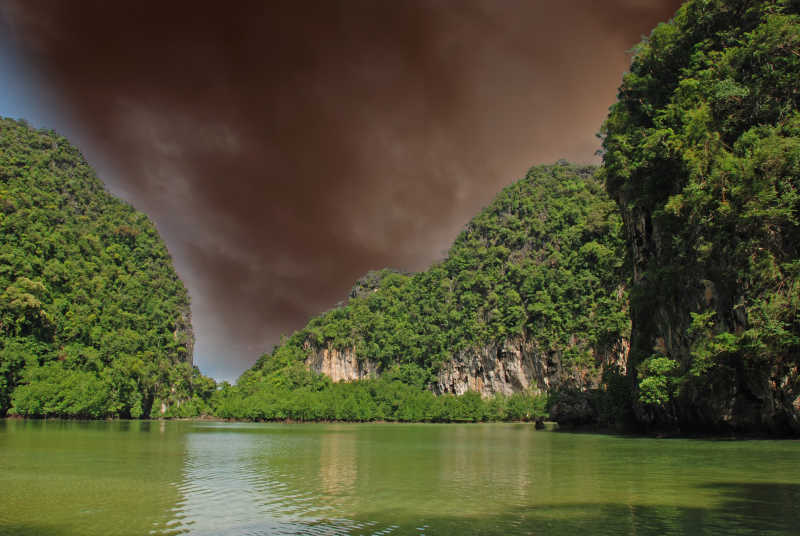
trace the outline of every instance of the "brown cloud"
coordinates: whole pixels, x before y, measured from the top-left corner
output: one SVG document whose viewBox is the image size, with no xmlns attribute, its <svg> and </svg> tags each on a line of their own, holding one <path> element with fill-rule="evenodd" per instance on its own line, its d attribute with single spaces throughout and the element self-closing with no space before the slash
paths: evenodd
<svg viewBox="0 0 800 536">
<path fill-rule="evenodd" d="M 595 161 L 596 134 L 630 58 L 626 51 L 657 22 L 669 18 L 680 1 L 536 2 L 234 2 L 229 6 L 216 2 L 43 2 L 20 0 L 0 7 L 1 25 L 59 98 L 91 162 L 103 160 L 108 185 L 155 219 L 193 296 L 199 366 L 217 377 L 234 377 L 279 339 L 344 297 L 353 281 L 368 269 L 386 266 L 418 271 L 440 257 L 470 216 L 531 165 L 565 158 L 582 162 Z"/>
</svg>

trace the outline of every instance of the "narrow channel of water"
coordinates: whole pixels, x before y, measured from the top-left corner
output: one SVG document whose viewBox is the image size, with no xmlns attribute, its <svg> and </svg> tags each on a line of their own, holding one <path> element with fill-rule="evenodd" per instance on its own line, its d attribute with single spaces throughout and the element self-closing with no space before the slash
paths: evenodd
<svg viewBox="0 0 800 536">
<path fill-rule="evenodd" d="M 0 420 L 0 534 L 25 536 L 171 534 L 221 535 L 314 534 L 534 534 L 538 535 L 609 534 L 797 534 L 800 515 L 800 441 L 721 441 L 645 438 L 535 431 L 531 425 L 322 424 L 298 425 L 185 422 L 85 422 Z"/>
</svg>

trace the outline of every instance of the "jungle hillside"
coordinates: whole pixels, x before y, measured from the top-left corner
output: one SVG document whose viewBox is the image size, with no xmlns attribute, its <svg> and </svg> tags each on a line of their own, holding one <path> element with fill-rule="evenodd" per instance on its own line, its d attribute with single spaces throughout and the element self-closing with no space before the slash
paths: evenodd
<svg viewBox="0 0 800 536">
<path fill-rule="evenodd" d="M 76 148 L 53 131 L 33 129 L 22 121 L 0 119 L 0 335 L 0 414 L 40 417 L 58 416 L 88 418 L 117 417 L 139 418 L 197 413 L 215 388 L 213 380 L 203 377 L 192 363 L 193 335 L 188 294 L 173 268 L 171 259 L 152 222 L 143 214 L 109 194 Z"/>
<path fill-rule="evenodd" d="M 366 273 L 336 307 L 317 316 L 256 361 L 234 384 L 216 384 L 192 366 L 193 337 L 188 295 L 153 224 L 145 216 L 109 194 L 76 149 L 52 131 L 32 129 L 22 121 L 0 120 L 0 415 L 133 418 L 207 415 L 248 420 L 432 421 L 541 420 L 547 416 L 564 423 L 601 425 L 625 430 L 800 435 L 800 2 L 793 0 L 690 0 L 638 45 L 601 130 L 600 167 L 560 162 L 531 168 L 469 222 L 441 261 L 416 274 L 385 268 Z"/>
<path fill-rule="evenodd" d="M 548 390 L 579 390 L 598 387 L 603 371 L 616 371 L 624 362 L 624 343 L 629 333 L 621 218 L 596 176 L 596 168 L 562 163 L 532 168 L 524 178 L 505 188 L 457 237 L 445 260 L 418 274 L 404 274 L 392 269 L 372 272 L 356 282 L 345 304 L 315 318 L 258 362 L 218 398 L 220 416 L 252 419 L 341 420 L 518 420 L 543 416 Z M 504 345 L 522 345 L 521 360 L 532 369 L 519 374 L 524 386 L 498 379 L 496 389 L 453 391 L 440 378 L 443 369 L 476 349 L 486 349 L 491 358 L 510 359 L 502 355 Z M 308 356 L 324 351 L 340 357 L 349 352 L 376 373 L 343 386 L 309 368 Z M 536 366 L 549 369 L 537 376 Z"/>
<path fill-rule="evenodd" d="M 734 1 L 687 1 L 670 23 L 659 25 L 640 46 L 603 128 L 603 178 L 622 215 L 632 269 L 631 314 L 633 325 L 630 376 L 633 415 L 641 426 L 704 430 L 732 429 L 781 433 L 800 433 L 800 197 L 800 3 L 793 1 Z"/>
</svg>

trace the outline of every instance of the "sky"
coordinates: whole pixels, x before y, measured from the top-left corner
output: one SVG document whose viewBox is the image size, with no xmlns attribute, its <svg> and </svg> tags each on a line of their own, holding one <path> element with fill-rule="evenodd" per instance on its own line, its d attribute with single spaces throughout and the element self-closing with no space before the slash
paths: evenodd
<svg viewBox="0 0 800 536">
<path fill-rule="evenodd" d="M 0 116 L 28 119 L 35 126 L 55 129 L 76 144 L 111 192 L 148 214 L 157 226 L 190 293 L 196 342 L 194 360 L 204 374 L 231 381 L 287 335 L 344 299 L 357 278 L 382 266 L 416 272 L 443 258 L 456 235 L 503 187 L 523 176 L 529 167 L 565 159 L 578 163 L 598 163 L 599 129 L 630 61 L 632 47 L 659 22 L 668 20 L 682 2 L 674 0 L 574 0 L 558 2 L 536 0 L 231 2 L 140 0 L 136 2 L 5 0 L 0 4 Z"/>
</svg>

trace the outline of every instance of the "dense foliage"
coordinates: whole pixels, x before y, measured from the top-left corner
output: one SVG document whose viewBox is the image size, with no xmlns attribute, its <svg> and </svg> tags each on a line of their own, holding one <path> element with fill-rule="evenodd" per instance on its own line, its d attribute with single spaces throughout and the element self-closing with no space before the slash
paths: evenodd
<svg viewBox="0 0 800 536">
<path fill-rule="evenodd" d="M 516 393 L 510 396 L 499 395 L 486 399 L 471 391 L 459 396 L 450 394 L 436 395 L 421 383 L 408 383 L 409 378 L 398 369 L 375 379 L 334 383 L 326 377 L 296 366 L 289 375 L 283 370 L 256 385 L 252 384 L 253 376 L 234 387 L 224 384 L 213 400 L 215 413 L 218 417 L 253 420 L 339 421 L 464 422 L 504 421 L 542 421 L 546 416 L 547 397 L 541 394 L 527 393 Z"/>
<path fill-rule="evenodd" d="M 800 362 L 800 220 L 800 2 L 785 0 L 696 0 L 685 3 L 670 23 L 658 26 L 639 48 L 604 127 L 604 175 L 609 192 L 621 206 L 635 271 L 631 302 L 633 325 L 632 371 L 640 419 L 656 422 L 716 426 L 726 422 L 738 427 L 799 430 Z"/>
<path fill-rule="evenodd" d="M 532 420 L 543 416 L 545 398 L 534 391 L 483 399 L 476 393 L 435 396 L 430 388 L 442 366 L 461 351 L 516 340 L 533 341 L 545 360 L 555 356 L 562 366 L 597 373 L 598 359 L 630 336 L 630 362 L 604 368 L 603 388 L 590 394 L 555 392 L 549 401 L 582 422 L 590 413 L 610 421 L 632 416 L 642 425 L 800 432 L 800 2 L 793 0 L 691 0 L 640 44 L 603 129 L 603 168 L 559 164 L 532 168 L 524 178 L 504 189 L 460 234 L 445 259 L 423 272 L 412 275 L 391 270 L 371 272 L 357 282 L 345 303 L 317 317 L 263 357 L 232 386 L 225 384 L 213 394 L 212 406 L 219 416 L 259 420 L 366 420 L 437 421 Z M 168 415 L 190 415 L 205 411 L 215 385 L 190 366 L 191 342 L 187 296 L 152 225 L 133 209 L 109 196 L 74 149 L 56 135 L 5 119 L 0 128 L 0 409 L 26 415 L 145 416 L 164 403 Z M 381 377 L 341 384 L 307 369 L 306 358 L 322 350 L 349 352 L 380 367 Z"/>
<path fill-rule="evenodd" d="M 544 348 L 562 351 L 568 360 L 584 360 L 595 346 L 613 344 L 627 328 L 624 295 L 621 291 L 623 248 L 620 223 L 611 200 L 606 197 L 592 167 L 580 167 L 563 164 L 531 168 L 525 178 L 505 188 L 487 208 L 474 218 L 457 238 L 446 259 L 420 274 L 404 275 L 389 271 L 381 272 L 374 290 L 351 299 L 346 305 L 315 318 L 300 333 L 286 342 L 290 345 L 308 341 L 315 347 L 356 348 L 356 355 L 380 361 L 387 368 L 396 363 L 412 363 L 431 373 L 457 350 L 491 341 L 533 333 Z"/>
<path fill-rule="evenodd" d="M 143 417 L 160 413 L 162 402 L 167 414 L 195 413 L 214 389 L 214 381 L 201 376 L 191 363 L 192 339 L 188 296 L 152 223 L 142 214 L 108 194 L 77 150 L 54 132 L 29 128 L 25 123 L 0 118 L 0 417 L 8 412 L 28 416 L 104 417 L 109 416 Z"/>
<path fill-rule="evenodd" d="M 403 388 L 402 400 L 421 397 L 427 402 L 435 399 L 423 388 L 431 383 L 442 363 L 464 348 L 521 336 L 534 337 L 545 351 L 557 352 L 565 366 L 595 367 L 596 350 L 613 346 L 628 330 L 622 265 L 624 248 L 621 237 L 621 221 L 592 168 L 561 164 L 531 168 L 525 178 L 505 188 L 493 202 L 475 218 L 457 238 L 446 259 L 421 273 L 411 275 L 389 270 L 369 273 L 356 284 L 347 303 L 311 320 L 305 328 L 284 341 L 271 355 L 265 355 L 242 377 L 227 399 L 249 398 L 248 407 L 273 407 L 274 394 L 293 385 L 306 373 L 303 362 L 313 348 L 354 349 L 357 357 L 378 362 L 387 374 L 378 382 L 361 382 L 358 387 L 331 387 L 320 380 L 302 380 L 318 387 L 304 389 L 334 397 L 347 392 L 368 392 L 378 412 L 367 411 L 376 418 L 405 418 L 386 408 L 378 391 L 386 387 L 387 395 Z M 440 420 L 438 409 L 421 410 L 428 420 Z M 274 418 L 274 413 L 254 413 L 261 418 Z M 246 415 L 248 410 L 238 409 L 229 414 Z M 444 404 L 447 396 L 434 404 Z"/>
</svg>

